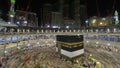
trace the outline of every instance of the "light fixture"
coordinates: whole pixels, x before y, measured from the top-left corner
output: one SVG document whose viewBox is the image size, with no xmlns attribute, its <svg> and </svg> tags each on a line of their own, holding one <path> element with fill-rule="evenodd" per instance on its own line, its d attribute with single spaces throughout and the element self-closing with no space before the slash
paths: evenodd
<svg viewBox="0 0 120 68">
<path fill-rule="evenodd" d="M 96 42 L 96 44 L 99 44 L 99 42 Z"/>
<path fill-rule="evenodd" d="M 7 51 L 4 51 L 4 53 L 7 53 Z"/>
<path fill-rule="evenodd" d="M 106 44 L 109 46 L 110 44 L 111 43 Z"/>
<path fill-rule="evenodd" d="M 10 17 L 14 17 L 14 15 L 10 15 Z"/>
</svg>

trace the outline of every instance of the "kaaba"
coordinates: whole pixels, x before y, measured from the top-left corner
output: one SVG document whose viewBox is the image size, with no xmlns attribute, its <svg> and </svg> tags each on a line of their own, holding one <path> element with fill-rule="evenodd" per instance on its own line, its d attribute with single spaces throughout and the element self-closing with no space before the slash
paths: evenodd
<svg viewBox="0 0 120 68">
<path fill-rule="evenodd" d="M 65 56 L 71 59 L 72 58 L 82 55 L 84 52 L 84 46 L 83 39 L 84 41 L 83 36 L 84 35 L 57 35 L 56 38 L 57 44 L 56 45 L 56 49 L 57 53 L 63 56 Z"/>
</svg>

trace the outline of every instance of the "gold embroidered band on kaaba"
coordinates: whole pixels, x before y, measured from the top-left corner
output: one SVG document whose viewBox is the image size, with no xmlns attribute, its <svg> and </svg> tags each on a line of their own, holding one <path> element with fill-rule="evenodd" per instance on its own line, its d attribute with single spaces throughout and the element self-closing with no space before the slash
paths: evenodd
<svg viewBox="0 0 120 68">
<path fill-rule="evenodd" d="M 63 42 L 57 41 L 57 45 L 58 45 L 70 48 L 74 48 L 79 46 L 83 46 L 83 41 L 79 42 L 73 42 L 75 43 L 71 42 L 73 43 Z"/>
</svg>

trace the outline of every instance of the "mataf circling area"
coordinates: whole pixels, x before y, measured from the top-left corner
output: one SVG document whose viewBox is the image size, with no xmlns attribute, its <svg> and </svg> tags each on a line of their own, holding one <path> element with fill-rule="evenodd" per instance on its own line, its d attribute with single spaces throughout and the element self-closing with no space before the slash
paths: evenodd
<svg viewBox="0 0 120 68">
<path fill-rule="evenodd" d="M 50 47 L 36 47 L 32 48 L 34 47 L 29 47 L 25 48 L 20 51 L 18 50 L 14 50 L 5 57 L 8 57 L 4 60 L 4 58 L 2 61 L 5 61 L 2 66 L 2 67 L 7 68 L 78 68 L 77 65 L 72 64 L 71 62 L 59 57 L 57 53 L 56 55 L 55 48 L 54 46 Z"/>
</svg>

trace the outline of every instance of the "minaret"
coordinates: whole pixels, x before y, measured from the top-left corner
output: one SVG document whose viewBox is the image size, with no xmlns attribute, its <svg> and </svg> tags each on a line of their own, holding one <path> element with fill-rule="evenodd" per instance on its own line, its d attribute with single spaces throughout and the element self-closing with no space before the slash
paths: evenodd
<svg viewBox="0 0 120 68">
<path fill-rule="evenodd" d="M 14 12 L 15 0 L 10 0 L 11 6 L 10 5 L 9 17 L 9 23 L 7 24 L 14 23 L 14 18 L 15 12 Z"/>
<path fill-rule="evenodd" d="M 74 0 L 74 5 L 75 11 L 74 9 L 75 13 L 74 17 L 75 21 L 75 24 L 76 28 L 80 28 L 81 24 L 80 19 L 80 0 Z"/>
<path fill-rule="evenodd" d="M 115 21 L 115 25 L 118 25 L 119 23 L 118 12 L 116 9 L 114 15 Z"/>
</svg>

